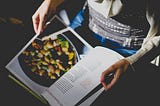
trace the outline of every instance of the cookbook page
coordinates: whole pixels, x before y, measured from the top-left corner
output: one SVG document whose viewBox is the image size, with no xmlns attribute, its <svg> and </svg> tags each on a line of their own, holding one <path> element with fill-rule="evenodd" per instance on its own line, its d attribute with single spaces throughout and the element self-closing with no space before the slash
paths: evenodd
<svg viewBox="0 0 160 106">
<path fill-rule="evenodd" d="M 52 22 L 48 23 L 48 25 L 42 34 L 33 36 L 33 37 L 17 55 L 7 64 L 6 68 L 16 77 L 23 83 L 28 87 L 35 92 L 40 95 L 47 89 L 56 81 L 67 72 L 68 72 L 71 67 L 73 66 L 82 58 L 88 53 L 88 50 L 92 48 L 88 43 L 82 40 L 81 42 L 81 37 L 73 30 L 69 27 L 65 25 L 61 19 L 56 16 L 52 18 Z"/>
<path fill-rule="evenodd" d="M 42 94 L 45 98 L 49 101 L 50 105 L 55 106 L 75 106 L 80 101 L 95 88 L 100 84 L 99 80 L 101 73 L 114 63 L 119 60 L 123 58 L 121 55 L 109 49 L 101 47 L 97 47 L 93 49 L 82 59 L 74 66 L 71 68 L 69 72 L 68 72 L 58 80 Z"/>
</svg>

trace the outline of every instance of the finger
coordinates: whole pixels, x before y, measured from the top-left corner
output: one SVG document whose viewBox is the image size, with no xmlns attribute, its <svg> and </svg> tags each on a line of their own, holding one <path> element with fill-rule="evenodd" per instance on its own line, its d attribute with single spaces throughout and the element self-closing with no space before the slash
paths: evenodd
<svg viewBox="0 0 160 106">
<path fill-rule="evenodd" d="M 40 16 L 40 19 L 38 29 L 38 34 L 42 33 L 44 28 L 45 19 L 45 15 L 41 15 L 43 16 Z"/>
<path fill-rule="evenodd" d="M 102 84 L 105 86 L 105 90 L 107 91 L 113 87 L 115 85 L 119 78 L 120 74 L 120 70 L 117 70 L 115 74 L 114 73 L 114 77 L 110 83 L 105 85 L 106 84 Z"/>
<path fill-rule="evenodd" d="M 106 70 L 103 72 L 102 73 L 100 79 L 101 82 L 105 82 L 105 77 L 111 73 L 115 71 L 116 68 L 112 65 L 113 66 L 111 66 Z"/>
<path fill-rule="evenodd" d="M 39 21 L 39 16 L 35 14 L 35 15 L 32 16 L 33 27 L 35 32 L 38 33 L 38 29 L 39 23 L 40 19 Z"/>
</svg>

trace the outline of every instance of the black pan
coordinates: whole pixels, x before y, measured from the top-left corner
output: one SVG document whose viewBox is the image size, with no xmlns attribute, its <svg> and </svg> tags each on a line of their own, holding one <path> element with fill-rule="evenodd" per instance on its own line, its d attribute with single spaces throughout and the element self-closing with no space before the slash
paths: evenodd
<svg viewBox="0 0 160 106">
<path fill-rule="evenodd" d="M 54 82 L 60 78 L 60 77 L 55 78 L 57 79 L 52 79 L 47 76 L 48 75 L 42 76 L 41 76 L 31 71 L 31 67 L 29 66 L 28 65 L 25 61 L 28 60 L 29 60 L 29 61 L 33 59 L 33 57 L 31 56 L 27 56 L 22 53 L 21 53 L 18 58 L 20 65 L 24 73 L 33 81 L 43 86 L 47 87 L 51 86 Z M 78 62 L 79 58 L 79 56 L 75 47 L 69 39 L 64 35 L 58 35 L 58 39 L 60 36 L 60 38 L 64 38 L 63 39 L 68 41 L 69 43 L 70 49 L 72 49 L 74 51 L 75 55 L 75 57 L 73 61 L 76 62 L 73 64 L 76 64 Z M 24 50 L 27 51 L 36 51 L 36 49 L 32 47 L 34 46 L 30 45 Z M 43 46 L 43 42 L 45 42 L 40 40 L 40 39 L 35 39 L 34 42 L 36 42 L 41 45 Z M 62 71 L 60 72 L 60 76 L 61 76 L 66 72 Z"/>
</svg>

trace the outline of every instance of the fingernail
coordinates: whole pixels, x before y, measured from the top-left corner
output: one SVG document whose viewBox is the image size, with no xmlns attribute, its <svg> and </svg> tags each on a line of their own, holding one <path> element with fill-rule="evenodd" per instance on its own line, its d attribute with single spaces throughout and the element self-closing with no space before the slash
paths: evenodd
<svg viewBox="0 0 160 106">
<path fill-rule="evenodd" d="M 103 82 L 102 78 L 100 78 L 100 82 Z"/>
<path fill-rule="evenodd" d="M 43 31 L 43 29 L 41 29 L 40 33 L 44 32 Z"/>
<path fill-rule="evenodd" d="M 38 35 L 42 33 L 40 32 L 42 32 L 39 28 L 37 32 Z"/>
<path fill-rule="evenodd" d="M 42 32 L 43 31 L 38 31 L 37 35 L 38 34 L 39 36 Z"/>
<path fill-rule="evenodd" d="M 37 31 L 37 35 L 40 35 L 39 31 L 38 33 Z"/>
</svg>

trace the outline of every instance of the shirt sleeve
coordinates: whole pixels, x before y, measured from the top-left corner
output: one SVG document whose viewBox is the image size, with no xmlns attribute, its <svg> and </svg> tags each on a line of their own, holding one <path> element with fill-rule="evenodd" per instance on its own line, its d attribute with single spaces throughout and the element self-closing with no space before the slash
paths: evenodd
<svg viewBox="0 0 160 106">
<path fill-rule="evenodd" d="M 141 46 L 141 49 L 137 51 L 137 53 L 133 55 L 126 58 L 126 61 L 127 59 L 130 63 L 131 64 L 132 64 L 138 61 L 139 60 L 145 60 L 146 62 L 150 62 L 151 61 L 155 58 L 160 54 L 160 36 L 157 36 L 147 39 L 145 45 L 144 43 L 142 48 Z"/>
</svg>

